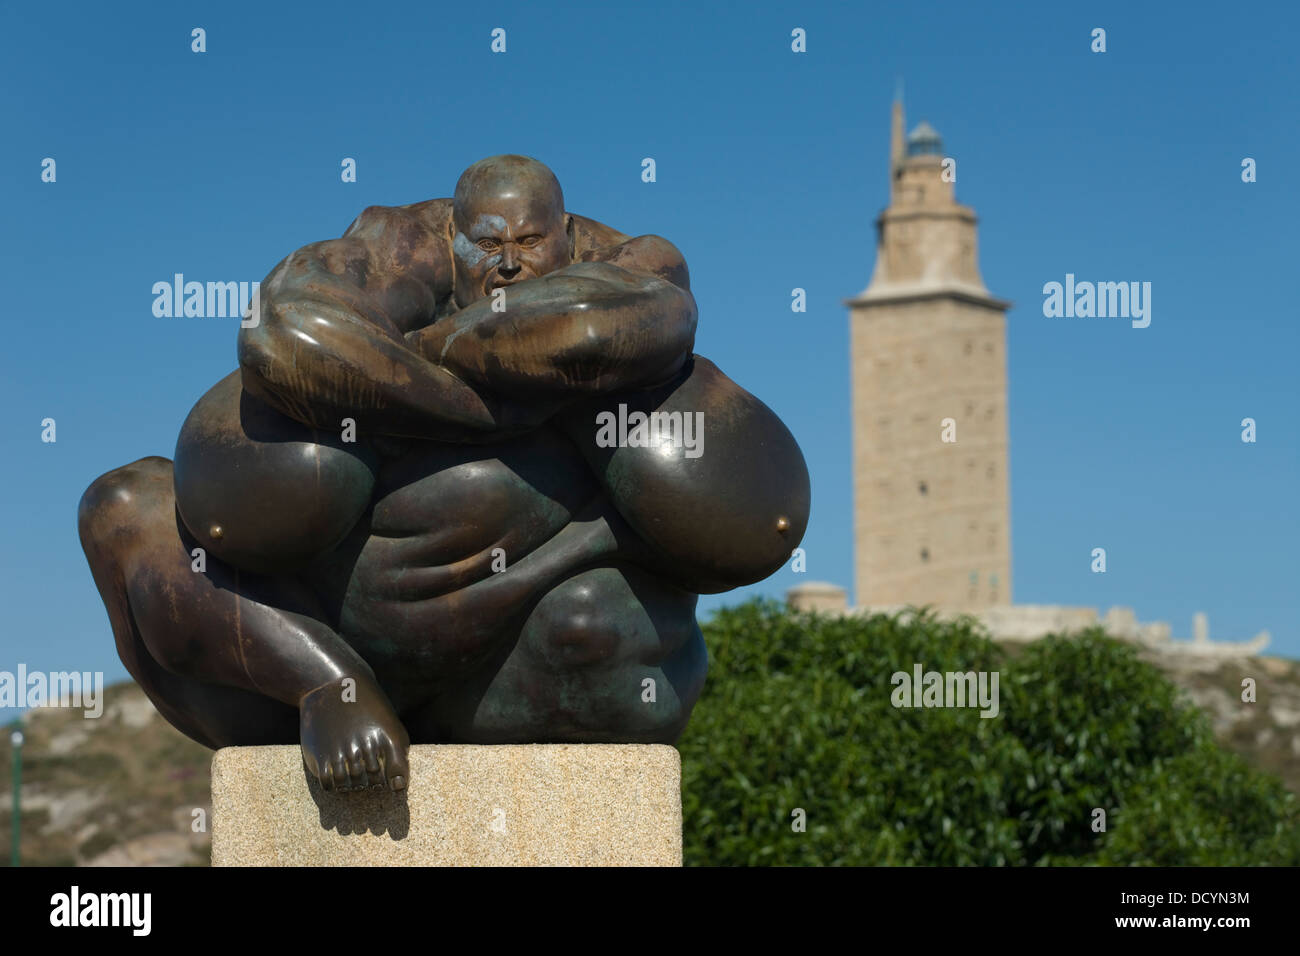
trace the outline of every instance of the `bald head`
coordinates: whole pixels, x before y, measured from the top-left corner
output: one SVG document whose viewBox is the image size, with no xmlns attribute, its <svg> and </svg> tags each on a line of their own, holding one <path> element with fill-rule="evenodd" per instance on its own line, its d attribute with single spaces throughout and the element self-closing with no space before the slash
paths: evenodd
<svg viewBox="0 0 1300 956">
<path fill-rule="evenodd" d="M 456 264 L 455 295 L 458 305 L 462 307 L 499 289 L 552 272 L 570 263 L 571 248 L 561 186 L 550 169 L 535 159 L 516 155 L 500 155 L 478 161 L 463 172 L 456 186 L 453 203 L 453 250 Z"/>
<path fill-rule="evenodd" d="M 454 207 L 458 217 L 474 202 L 486 199 L 508 199 L 524 197 L 545 204 L 563 215 L 564 203 L 561 187 L 553 172 L 540 161 L 520 155 L 506 154 L 486 158 L 473 164 L 462 173 L 455 188 Z"/>
</svg>

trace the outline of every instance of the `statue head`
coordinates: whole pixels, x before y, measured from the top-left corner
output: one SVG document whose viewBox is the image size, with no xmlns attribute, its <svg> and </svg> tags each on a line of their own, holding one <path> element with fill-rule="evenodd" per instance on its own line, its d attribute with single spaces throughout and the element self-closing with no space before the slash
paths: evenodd
<svg viewBox="0 0 1300 956">
<path fill-rule="evenodd" d="M 547 274 L 571 263 L 572 254 L 571 221 L 565 212 L 563 196 L 558 180 L 548 167 L 533 158 L 515 155 L 498 155 L 475 162 L 460 177 L 455 190 L 452 223 L 452 245 L 455 263 L 454 296 L 460 308 L 491 294 L 493 290 Z"/>
</svg>

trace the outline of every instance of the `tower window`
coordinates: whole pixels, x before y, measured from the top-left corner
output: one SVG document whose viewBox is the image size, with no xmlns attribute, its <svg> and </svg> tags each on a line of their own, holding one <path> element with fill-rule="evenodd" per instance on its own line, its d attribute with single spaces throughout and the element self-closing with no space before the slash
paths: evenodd
<svg viewBox="0 0 1300 956">
<path fill-rule="evenodd" d="M 930 555 L 928 548 L 923 547 L 920 552 L 920 557 L 922 562 L 928 562 Z"/>
<path fill-rule="evenodd" d="M 963 350 L 963 355 L 971 355 L 973 351 L 973 343 L 968 340 L 964 343 Z"/>
<path fill-rule="evenodd" d="M 924 481 L 920 481 L 918 485 L 918 490 L 921 495 L 928 495 L 928 484 Z"/>
</svg>

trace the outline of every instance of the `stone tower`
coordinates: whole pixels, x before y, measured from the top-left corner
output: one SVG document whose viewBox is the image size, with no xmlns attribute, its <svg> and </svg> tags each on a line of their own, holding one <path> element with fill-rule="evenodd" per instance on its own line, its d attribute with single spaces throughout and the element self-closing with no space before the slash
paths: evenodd
<svg viewBox="0 0 1300 956">
<path fill-rule="evenodd" d="M 989 294 L 978 271 L 976 213 L 954 199 L 955 165 L 945 157 L 938 133 L 923 121 L 905 139 L 902 101 L 893 104 L 890 167 L 890 204 L 877 219 L 878 247 L 874 272 L 866 290 L 850 302 L 855 523 L 855 605 L 935 604 L 945 609 L 969 611 L 1011 603 L 1005 312 L 1011 304 Z"/>
</svg>

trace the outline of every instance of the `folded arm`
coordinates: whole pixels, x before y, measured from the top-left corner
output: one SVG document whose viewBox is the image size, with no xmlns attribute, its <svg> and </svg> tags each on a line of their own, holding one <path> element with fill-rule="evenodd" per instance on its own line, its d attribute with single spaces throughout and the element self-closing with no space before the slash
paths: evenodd
<svg viewBox="0 0 1300 956">
<path fill-rule="evenodd" d="M 430 325 L 451 284 L 451 259 L 445 236 L 402 208 L 371 207 L 364 212 L 342 238 L 308 245 L 279 263 L 261 286 L 260 323 L 240 330 L 239 357 L 244 388 L 296 420 L 323 429 L 340 429 L 343 418 L 353 418 L 362 433 L 451 441 L 480 441 L 538 425 L 583 396 L 658 382 L 675 374 L 692 352 L 696 313 L 679 253 L 666 241 L 648 237 L 585 254 L 586 261 L 507 289 L 505 312 L 493 312 L 491 297 Z"/>
<path fill-rule="evenodd" d="M 596 253 L 588 253 L 584 261 L 500 291 L 501 298 L 490 296 L 431 326 L 411 333 L 406 338 L 423 356 L 476 387 L 522 401 L 540 402 L 549 409 L 556 398 L 568 400 L 656 384 L 677 375 L 692 352 L 697 314 L 682 255 L 667 241 L 648 235 Z"/>
<path fill-rule="evenodd" d="M 353 418 L 362 432 L 456 441 L 492 431 L 497 425 L 498 411 L 492 400 L 416 353 L 404 340 L 403 332 L 430 321 L 440 296 L 451 280 L 444 239 L 402 209 L 373 207 L 365 211 L 342 238 L 307 245 L 282 261 L 261 285 L 260 323 L 240 330 L 238 350 L 244 387 L 290 417 L 318 428 L 339 429 L 343 418 Z"/>
</svg>

